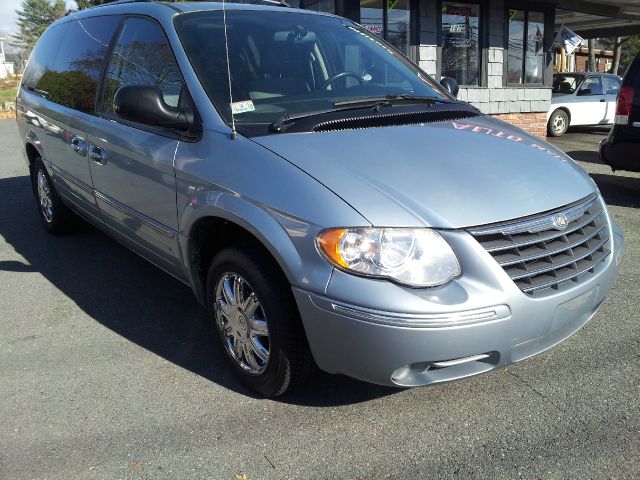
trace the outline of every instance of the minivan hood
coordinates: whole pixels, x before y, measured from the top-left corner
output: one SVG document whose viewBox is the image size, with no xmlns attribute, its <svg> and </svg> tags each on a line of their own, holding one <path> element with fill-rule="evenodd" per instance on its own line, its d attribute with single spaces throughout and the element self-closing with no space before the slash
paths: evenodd
<svg viewBox="0 0 640 480">
<path fill-rule="evenodd" d="M 417 125 L 312 133 L 276 134 L 252 139 L 302 169 L 346 201 L 374 226 L 430 226 L 442 228 L 460 228 L 509 220 L 560 207 L 587 196 L 595 190 L 595 185 L 588 175 L 570 158 L 554 147 L 506 123 L 488 116 L 481 116 L 460 120 Z"/>
</svg>

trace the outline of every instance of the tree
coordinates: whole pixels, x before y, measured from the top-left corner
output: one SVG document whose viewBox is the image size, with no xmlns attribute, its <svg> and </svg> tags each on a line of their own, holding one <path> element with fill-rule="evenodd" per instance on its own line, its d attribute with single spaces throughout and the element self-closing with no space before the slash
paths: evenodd
<svg viewBox="0 0 640 480">
<path fill-rule="evenodd" d="M 76 0 L 76 5 L 77 3 L 78 10 L 89 8 L 100 5 L 113 2 L 115 0 Z"/>
<path fill-rule="evenodd" d="M 595 43 L 595 39 L 591 38 L 589 39 L 588 40 L 588 60 L 587 71 L 594 72 L 597 70 L 596 66 Z"/>
<path fill-rule="evenodd" d="M 629 40 L 625 44 L 623 50 L 622 48 L 620 63 L 620 74 L 624 73 L 635 57 L 640 51 L 640 35 L 636 35 L 629 37 Z"/>
<path fill-rule="evenodd" d="M 626 48 L 626 44 L 632 37 L 627 36 L 625 37 L 601 38 L 596 40 L 597 47 L 605 50 L 609 50 L 613 51 L 612 65 L 608 73 L 618 74 L 620 69 L 622 55 Z"/>
<path fill-rule="evenodd" d="M 66 8 L 64 0 L 23 0 L 20 9 L 16 10 L 18 31 L 13 37 L 11 45 L 19 50 L 28 56 L 43 32 L 49 25 L 66 14 Z"/>
</svg>

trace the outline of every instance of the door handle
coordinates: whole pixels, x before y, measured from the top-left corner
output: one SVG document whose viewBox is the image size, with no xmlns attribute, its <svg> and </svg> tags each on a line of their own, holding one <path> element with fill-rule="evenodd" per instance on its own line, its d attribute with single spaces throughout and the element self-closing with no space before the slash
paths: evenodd
<svg viewBox="0 0 640 480">
<path fill-rule="evenodd" d="M 86 142 L 82 137 L 76 136 L 71 141 L 71 146 L 74 151 L 80 155 L 83 156 L 85 155 L 87 151 L 87 147 Z"/>
<path fill-rule="evenodd" d="M 88 150 L 90 158 L 95 162 L 102 165 L 106 164 L 107 158 L 106 151 L 100 147 L 94 144 L 90 145 Z"/>
</svg>

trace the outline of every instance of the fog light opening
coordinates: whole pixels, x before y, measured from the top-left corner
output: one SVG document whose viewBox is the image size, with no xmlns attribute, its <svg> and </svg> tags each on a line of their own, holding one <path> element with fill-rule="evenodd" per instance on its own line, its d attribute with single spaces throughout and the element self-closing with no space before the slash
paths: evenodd
<svg viewBox="0 0 640 480">
<path fill-rule="evenodd" d="M 409 365 L 405 365 L 405 366 L 399 368 L 394 371 L 391 377 L 393 381 L 397 382 L 401 381 L 408 376 L 411 371 L 411 369 Z"/>
<path fill-rule="evenodd" d="M 415 364 L 406 365 L 395 370 L 391 377 L 394 382 L 399 382 L 407 378 L 409 374 L 424 373 L 428 371 L 431 367 L 429 363 L 424 362 L 414 363 Z"/>
</svg>

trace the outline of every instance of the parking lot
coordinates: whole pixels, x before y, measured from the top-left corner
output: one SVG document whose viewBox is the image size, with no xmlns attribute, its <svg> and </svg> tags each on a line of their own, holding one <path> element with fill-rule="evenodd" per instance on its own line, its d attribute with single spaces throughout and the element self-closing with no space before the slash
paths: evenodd
<svg viewBox="0 0 640 480">
<path fill-rule="evenodd" d="M 458 382 L 428 388 L 401 390 L 378 387 L 339 376 L 320 374 L 302 390 L 275 400 L 256 399 L 227 373 L 213 341 L 213 331 L 188 288 L 91 227 L 67 238 L 47 236 L 39 222 L 14 121 L 0 122 L 0 479 L 116 479 L 120 478 L 233 480 L 243 474 L 248 479 L 424 479 L 428 478 L 623 479 L 640 479 L 640 174 L 613 171 L 599 162 L 596 148 L 607 131 L 586 128 L 553 141 L 591 173 L 625 234 L 626 250 L 617 285 L 594 319 L 582 331 L 547 353 L 508 368 Z"/>
</svg>

